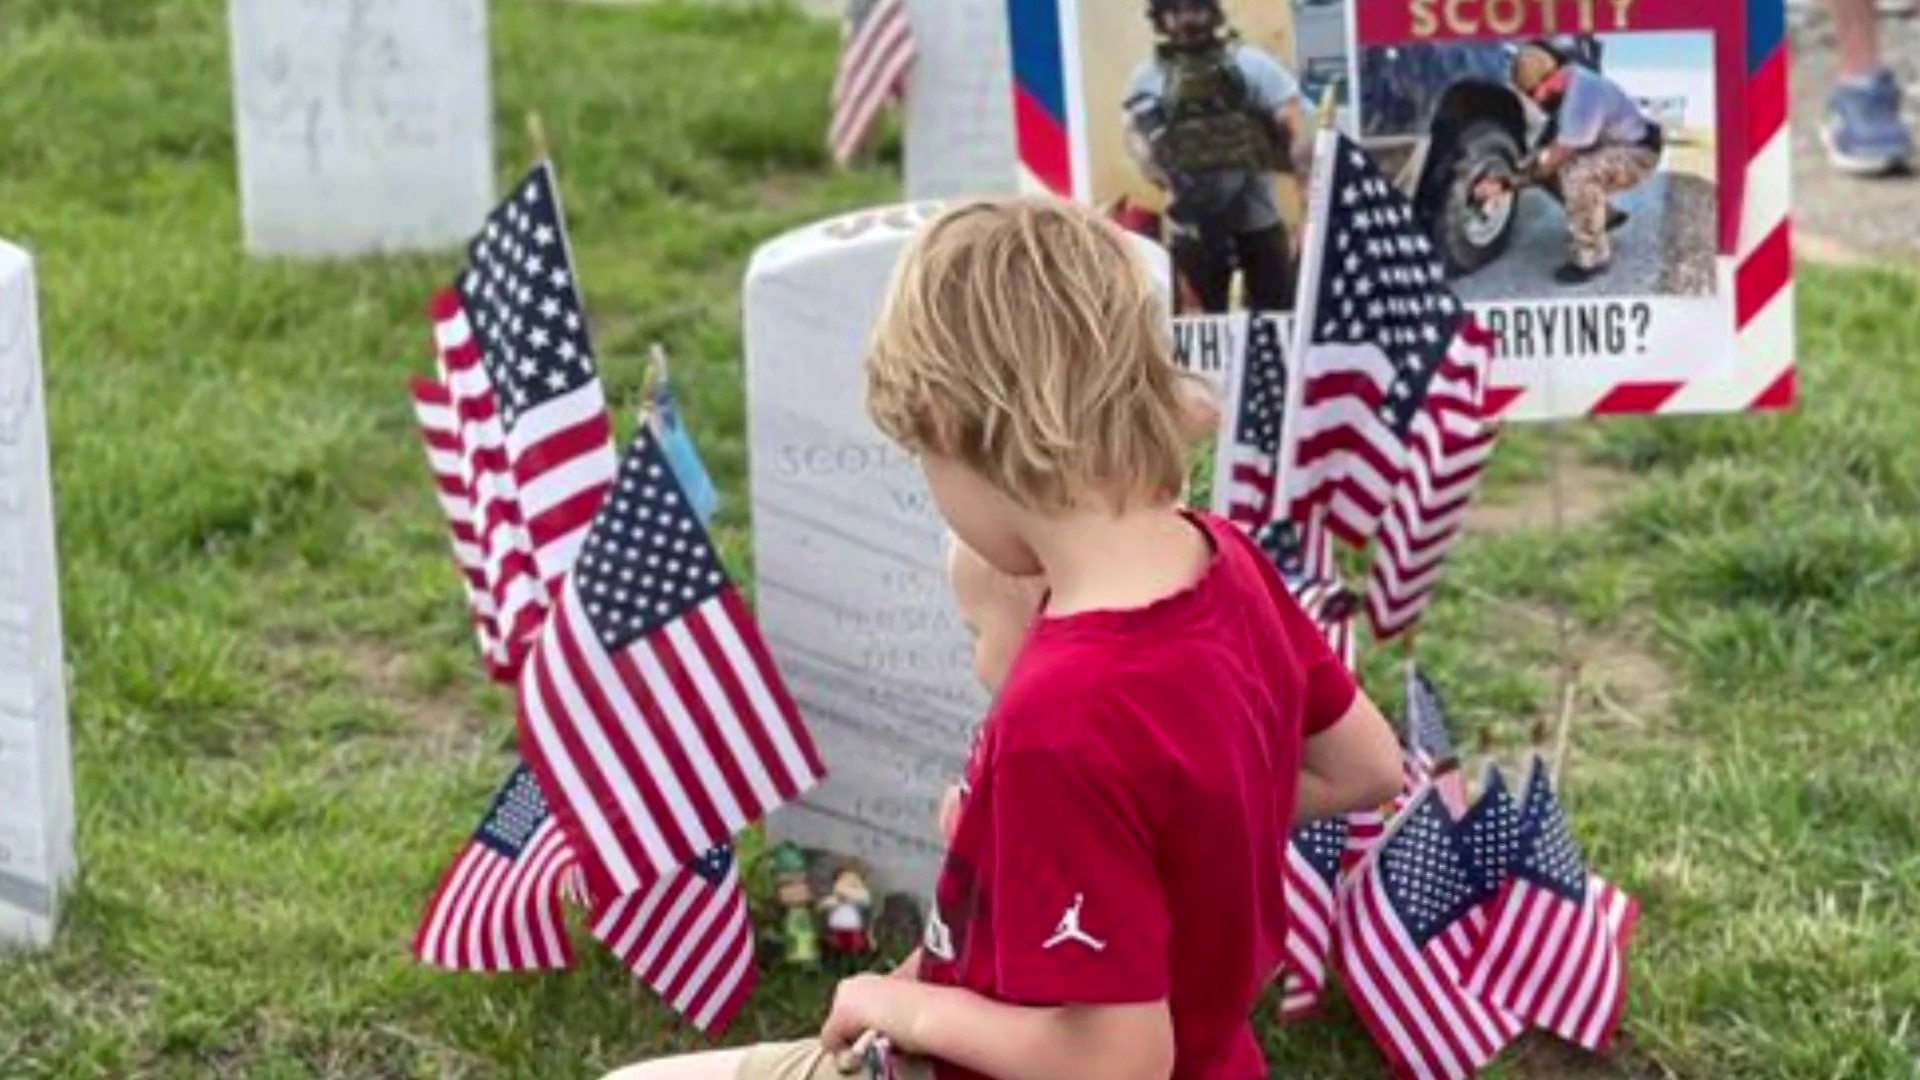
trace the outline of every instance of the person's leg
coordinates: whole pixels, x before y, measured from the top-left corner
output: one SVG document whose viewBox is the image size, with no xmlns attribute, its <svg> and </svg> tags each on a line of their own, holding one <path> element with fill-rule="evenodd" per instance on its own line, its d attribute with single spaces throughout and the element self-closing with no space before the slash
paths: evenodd
<svg viewBox="0 0 1920 1080">
<path fill-rule="evenodd" d="M 1873 0 L 1828 0 L 1840 57 L 1840 73 L 1842 77 L 1860 77 L 1874 74 L 1881 66 L 1877 37 L 1877 15 Z"/>
<path fill-rule="evenodd" d="M 1648 147 L 1612 146 L 1575 155 L 1560 171 L 1571 245 L 1569 264 L 1557 278 L 1565 283 L 1577 283 L 1604 269 L 1612 261 L 1609 222 L 1612 210 L 1608 196 L 1641 185 L 1658 169 L 1660 153 Z"/>
<path fill-rule="evenodd" d="M 1568 262 L 1556 276 L 1561 281 L 1571 283 L 1585 280 L 1606 267 L 1612 256 L 1606 227 L 1608 186 L 1602 181 L 1604 151 L 1590 151 L 1574 155 L 1559 170 L 1569 244 Z"/>
<path fill-rule="evenodd" d="M 749 1051 L 738 1049 L 729 1049 L 658 1059 L 626 1066 L 606 1075 L 602 1080 L 736 1080 Z"/>
<path fill-rule="evenodd" d="M 1198 298 L 1203 312 L 1216 313 L 1227 311 L 1229 300 L 1232 268 L 1230 260 L 1217 242 L 1196 230 L 1178 226 L 1171 245 L 1175 267 L 1182 279 Z"/>
<path fill-rule="evenodd" d="M 1287 233 L 1284 224 L 1276 224 L 1267 228 L 1240 234 L 1235 238 L 1236 251 L 1244 281 L 1246 306 L 1253 310 L 1278 312 L 1291 310 L 1295 299 L 1294 266 Z"/>
<path fill-rule="evenodd" d="M 1913 155 L 1913 142 L 1901 116 L 1902 94 L 1897 82 L 1882 62 L 1878 46 L 1875 0 L 1829 0 L 1835 35 L 1840 51 L 1840 72 L 1829 98 L 1827 122 L 1821 133 L 1832 164 L 1843 171 L 1876 175 L 1909 165 Z"/>
</svg>

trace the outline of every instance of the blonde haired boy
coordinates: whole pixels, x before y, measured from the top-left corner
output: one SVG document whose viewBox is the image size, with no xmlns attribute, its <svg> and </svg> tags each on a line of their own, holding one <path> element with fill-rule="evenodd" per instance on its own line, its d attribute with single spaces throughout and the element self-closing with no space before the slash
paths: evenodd
<svg viewBox="0 0 1920 1080">
<path fill-rule="evenodd" d="M 859 976 L 843 981 L 817 1040 L 657 1062 L 621 1077 L 800 1080 L 841 1075 L 835 1055 L 876 1034 L 901 1053 L 895 1073 L 948 1080 L 1228 1080 L 1266 1076 L 1248 1013 L 1279 964 L 1284 930 L 1282 850 L 1293 821 L 1377 805 L 1398 790 L 1401 758 L 1390 730 L 1291 598 L 1266 559 L 1236 527 L 1171 502 L 1184 481 L 1191 399 L 1171 358 L 1167 314 L 1145 267 L 1117 228 L 1075 205 L 1042 197 L 965 202 L 929 223 L 903 256 L 874 334 L 868 365 L 869 411 L 881 430 L 918 456 L 935 502 L 960 543 L 994 573 L 1046 582 L 1038 613 L 1024 631 L 972 756 L 929 921 L 940 928 L 903 977 Z"/>
</svg>

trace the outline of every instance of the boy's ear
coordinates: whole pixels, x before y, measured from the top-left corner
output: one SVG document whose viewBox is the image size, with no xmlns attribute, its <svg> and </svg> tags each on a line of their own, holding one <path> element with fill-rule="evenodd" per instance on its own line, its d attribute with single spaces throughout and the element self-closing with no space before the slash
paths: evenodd
<svg viewBox="0 0 1920 1080">
<path fill-rule="evenodd" d="M 930 396 L 924 396 L 918 406 L 924 431 L 929 444 L 927 449 L 944 456 L 953 457 L 961 439 L 958 420 L 950 410 L 943 407 Z"/>
</svg>

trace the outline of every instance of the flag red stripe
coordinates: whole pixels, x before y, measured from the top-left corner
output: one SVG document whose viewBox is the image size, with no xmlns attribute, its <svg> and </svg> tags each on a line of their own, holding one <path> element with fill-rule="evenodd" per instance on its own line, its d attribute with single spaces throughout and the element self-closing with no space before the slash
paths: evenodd
<svg viewBox="0 0 1920 1080">
<path fill-rule="evenodd" d="M 1431 1014 L 1410 1007 L 1399 958 L 1394 955 L 1394 942 L 1371 923 L 1377 908 L 1365 900 L 1372 892 L 1375 875 L 1368 870 L 1343 899 L 1340 955 L 1352 1005 L 1388 1057 L 1390 1068 L 1397 1077 L 1411 1078 L 1432 1076 L 1463 1077 L 1467 1073 L 1460 1069 L 1444 1036 L 1434 1028 Z"/>
<path fill-rule="evenodd" d="M 1378 936 L 1384 946 L 1384 958 L 1405 993 L 1413 995 L 1405 1008 L 1419 1010 L 1419 1015 L 1431 1023 L 1429 1049 L 1443 1051 L 1437 1059 L 1457 1062 L 1461 1075 L 1469 1075 L 1499 1050 L 1481 1042 L 1473 1024 L 1467 1001 L 1434 970 L 1431 960 L 1417 952 L 1389 910 L 1378 874 L 1370 872 L 1358 888 L 1367 926 Z"/>
<path fill-rule="evenodd" d="M 664 873 L 696 852 L 696 836 L 711 827 L 702 817 L 698 800 L 686 799 L 677 804 L 667 793 L 693 791 L 680 778 L 692 779 L 692 770 L 661 712 L 659 696 L 648 690 L 625 650 L 611 655 L 600 648 L 576 592 L 565 592 L 551 632 L 565 659 L 565 675 L 584 708 L 563 714 L 562 743 L 581 771 L 597 780 L 594 809 L 608 824 L 626 859 L 636 868 L 651 866 L 655 873 Z M 635 835 L 640 822 L 621 829 L 621 820 L 629 817 L 628 802 L 615 794 L 615 787 L 643 804 L 647 827 L 655 830 L 663 842 L 656 852 Z M 606 750 L 596 752 L 582 733 L 587 728 L 597 733 Z M 582 845 L 583 860 L 592 865 L 595 849 L 589 836 Z M 588 650 L 614 675 L 603 679 L 589 658 Z M 626 892 L 638 883 L 623 881 L 615 892 Z"/>
<path fill-rule="evenodd" d="M 598 846 L 588 816 L 602 824 L 630 866 L 647 865 L 650 859 L 634 860 L 629 852 L 639 843 L 632 830 L 613 827 L 626 815 L 612 793 L 596 756 L 589 753 L 579 733 L 562 718 L 570 716 L 557 680 L 565 676 L 569 689 L 577 690 L 573 657 L 577 652 L 566 611 L 573 594 L 565 594 L 548 631 L 538 643 L 520 679 L 520 722 L 522 755 L 534 769 L 553 814 L 567 832 L 593 895 L 623 896 L 632 886 L 607 863 L 605 854 Z M 560 760 L 573 771 L 587 798 L 588 805 L 577 805 L 560 776 Z M 666 816 L 649 803 L 650 822 L 666 822 Z M 546 722 L 535 723 L 529 708 L 537 708 Z M 616 817 L 609 819 L 608 810 L 616 811 Z"/>
<path fill-rule="evenodd" d="M 650 638 L 638 641 L 613 659 L 630 698 L 644 706 L 656 740 L 671 769 L 671 777 L 654 774 L 648 778 L 654 784 L 684 792 L 698 817 L 699 831 L 687 831 L 675 846 L 676 853 L 688 859 L 702 850 L 705 837 L 723 837 L 745 824 L 743 807 L 753 804 L 743 778 L 724 753 L 716 753 L 713 721 L 699 692 L 686 675 L 675 649 L 667 642 Z M 654 671 L 651 681 L 638 667 L 635 654 L 644 654 Z M 722 808 L 716 801 L 716 794 L 724 792 L 731 804 Z"/>
<path fill-rule="evenodd" d="M 762 783 L 752 784 L 734 747 L 725 739 L 715 739 L 729 768 L 729 780 L 743 803 L 755 818 L 796 795 L 799 789 L 786 777 L 785 770 L 772 767 L 781 760 L 779 753 L 733 668 L 708 624 L 706 611 L 696 611 L 685 621 L 689 636 L 698 654 L 696 659 L 717 683 L 725 701 L 715 703 L 729 709 L 746 744 L 738 749 L 749 761 L 760 764 Z M 722 618 L 729 617 L 726 608 L 711 609 Z"/>
<path fill-rule="evenodd" d="M 750 658 L 760 683 L 771 700 L 779 720 L 784 724 L 786 737 L 796 748 L 804 774 L 795 777 L 789 768 L 789 776 L 797 786 L 810 786 L 826 775 L 826 769 L 794 700 L 750 614 L 736 591 L 730 587 L 721 594 L 721 604 L 735 636 Z M 774 718 L 762 716 L 763 722 L 771 723 Z"/>
</svg>

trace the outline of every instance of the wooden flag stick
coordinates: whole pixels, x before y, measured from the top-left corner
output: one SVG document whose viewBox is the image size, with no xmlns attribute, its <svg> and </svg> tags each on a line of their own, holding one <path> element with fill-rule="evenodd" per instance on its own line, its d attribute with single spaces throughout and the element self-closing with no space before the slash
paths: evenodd
<svg viewBox="0 0 1920 1080">
<path fill-rule="evenodd" d="M 532 155 L 536 161 L 551 159 L 551 151 L 542 120 L 538 112 L 534 110 L 528 110 L 525 122 L 529 145 Z"/>
<path fill-rule="evenodd" d="M 1560 790 L 1562 773 L 1570 743 L 1572 721 L 1579 680 L 1580 665 L 1572 644 L 1567 598 L 1558 595 L 1554 600 L 1558 712 L 1555 725 L 1551 774 L 1555 788 Z M 1565 428 L 1555 409 L 1556 417 L 1549 426 L 1549 441 L 1551 480 L 1549 492 L 1553 534 L 1556 546 L 1566 540 L 1564 477 Z M 1565 569 L 1566 561 L 1560 559 L 1562 584 L 1567 585 L 1572 573 Z M 1537 749 L 1542 745 L 1539 731 L 1532 741 Z"/>
<path fill-rule="evenodd" d="M 1342 76 L 1335 75 L 1329 82 L 1317 106 L 1317 122 L 1319 128 L 1324 129 L 1334 125 L 1337 113 L 1337 95 Z"/>
</svg>

